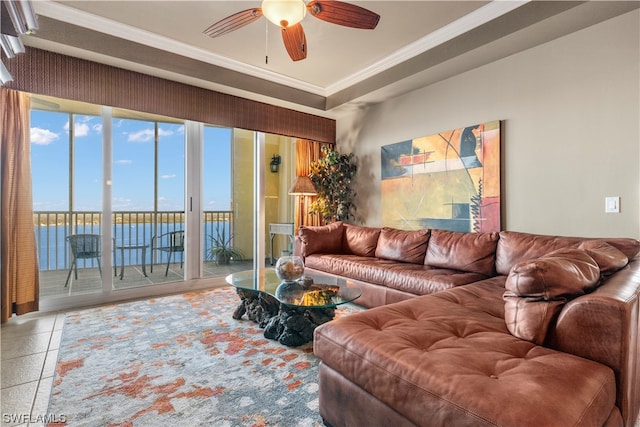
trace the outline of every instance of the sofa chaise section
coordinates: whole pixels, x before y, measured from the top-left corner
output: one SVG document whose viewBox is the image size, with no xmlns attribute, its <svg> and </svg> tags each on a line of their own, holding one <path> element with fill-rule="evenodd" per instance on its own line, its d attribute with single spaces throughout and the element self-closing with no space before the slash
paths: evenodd
<svg viewBox="0 0 640 427">
<path fill-rule="evenodd" d="M 352 425 L 385 426 L 391 419 L 395 425 L 438 426 L 544 426 L 548 427 L 621 425 L 621 416 L 616 404 L 616 379 L 613 370 L 607 366 L 572 354 L 537 345 L 517 338 L 510 334 L 504 323 L 504 304 L 502 300 L 504 276 L 366 311 L 331 322 L 316 330 L 313 352 L 322 360 L 319 372 L 321 415 L 327 424 L 335 427 Z M 343 405 L 347 400 L 349 408 L 347 417 Z"/>
</svg>

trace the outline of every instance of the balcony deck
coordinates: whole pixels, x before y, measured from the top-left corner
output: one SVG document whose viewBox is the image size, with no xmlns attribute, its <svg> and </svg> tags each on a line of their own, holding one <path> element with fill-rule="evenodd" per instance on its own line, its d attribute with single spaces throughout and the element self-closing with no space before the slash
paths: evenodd
<svg viewBox="0 0 640 427">
<path fill-rule="evenodd" d="M 40 272 L 40 299 L 44 299 L 64 296 L 77 295 L 99 292 L 103 288 L 98 268 L 95 268 L 79 268 L 77 281 L 72 273 L 69 286 L 65 287 L 68 270 L 46 270 Z M 170 264 L 167 276 L 165 276 L 166 264 L 154 265 L 152 273 L 150 266 L 146 266 L 146 278 L 143 274 L 141 265 L 126 265 L 123 279 L 119 279 L 120 266 L 117 267 L 117 277 L 112 268 L 110 272 L 113 276 L 113 289 L 124 289 L 149 286 L 170 282 L 182 281 L 183 271 L 179 262 Z M 234 272 L 253 269 L 253 261 L 233 262 L 228 265 L 218 265 L 212 261 L 204 261 L 204 277 L 219 277 L 222 282 L 227 275 Z M 267 266 L 270 266 L 267 260 Z"/>
</svg>

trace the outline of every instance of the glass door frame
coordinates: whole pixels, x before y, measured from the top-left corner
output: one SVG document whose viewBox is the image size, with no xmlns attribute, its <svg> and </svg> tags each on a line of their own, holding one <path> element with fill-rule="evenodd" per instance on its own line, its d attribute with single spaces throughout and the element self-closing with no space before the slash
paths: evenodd
<svg viewBox="0 0 640 427">
<path fill-rule="evenodd" d="M 202 237 L 203 228 L 202 221 L 203 173 L 203 151 L 204 123 L 185 121 L 185 237 L 185 248 L 184 281 L 166 283 L 134 288 L 113 289 L 114 275 L 106 273 L 113 271 L 112 246 L 113 228 L 112 218 L 113 142 L 113 108 L 104 106 L 101 110 L 103 171 L 102 184 L 102 216 L 102 264 L 104 273 L 102 277 L 102 291 L 79 295 L 69 295 L 57 298 L 40 300 L 40 311 L 48 311 L 70 309 L 134 299 L 160 296 L 174 293 L 178 290 L 184 292 L 211 287 L 210 279 L 203 277 Z M 254 269 L 264 269 L 266 260 L 265 195 L 265 174 L 269 171 L 264 161 L 266 134 L 254 131 L 253 176 L 254 187 L 253 232 L 253 251 Z"/>
</svg>

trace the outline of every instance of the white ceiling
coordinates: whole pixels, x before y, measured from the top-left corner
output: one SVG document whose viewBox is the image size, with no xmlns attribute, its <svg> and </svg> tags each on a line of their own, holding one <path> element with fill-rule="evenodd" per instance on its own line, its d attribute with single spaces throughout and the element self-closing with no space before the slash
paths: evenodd
<svg viewBox="0 0 640 427">
<path fill-rule="evenodd" d="M 302 22 L 307 37 L 308 57 L 295 63 L 286 54 L 278 28 L 264 18 L 226 35 L 213 39 L 201 33 L 209 25 L 238 11 L 260 6 L 260 1 L 61 1 L 40 0 L 33 2 L 41 26 L 37 34 L 22 38 L 27 45 L 70 55 L 315 114 L 334 118 L 352 108 L 386 99 L 484 64 L 631 10 L 640 4 L 636 1 L 579 2 L 575 1 L 351 1 L 382 16 L 376 30 L 361 30 L 343 27 L 322 21 L 308 14 Z"/>
</svg>

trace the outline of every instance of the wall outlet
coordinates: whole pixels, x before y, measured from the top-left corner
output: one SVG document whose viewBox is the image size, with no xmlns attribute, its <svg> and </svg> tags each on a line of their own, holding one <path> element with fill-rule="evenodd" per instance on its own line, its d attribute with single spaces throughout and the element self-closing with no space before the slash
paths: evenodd
<svg viewBox="0 0 640 427">
<path fill-rule="evenodd" d="M 606 197 L 605 200 L 605 213 L 620 213 L 620 197 L 616 196 L 614 197 Z"/>
</svg>

